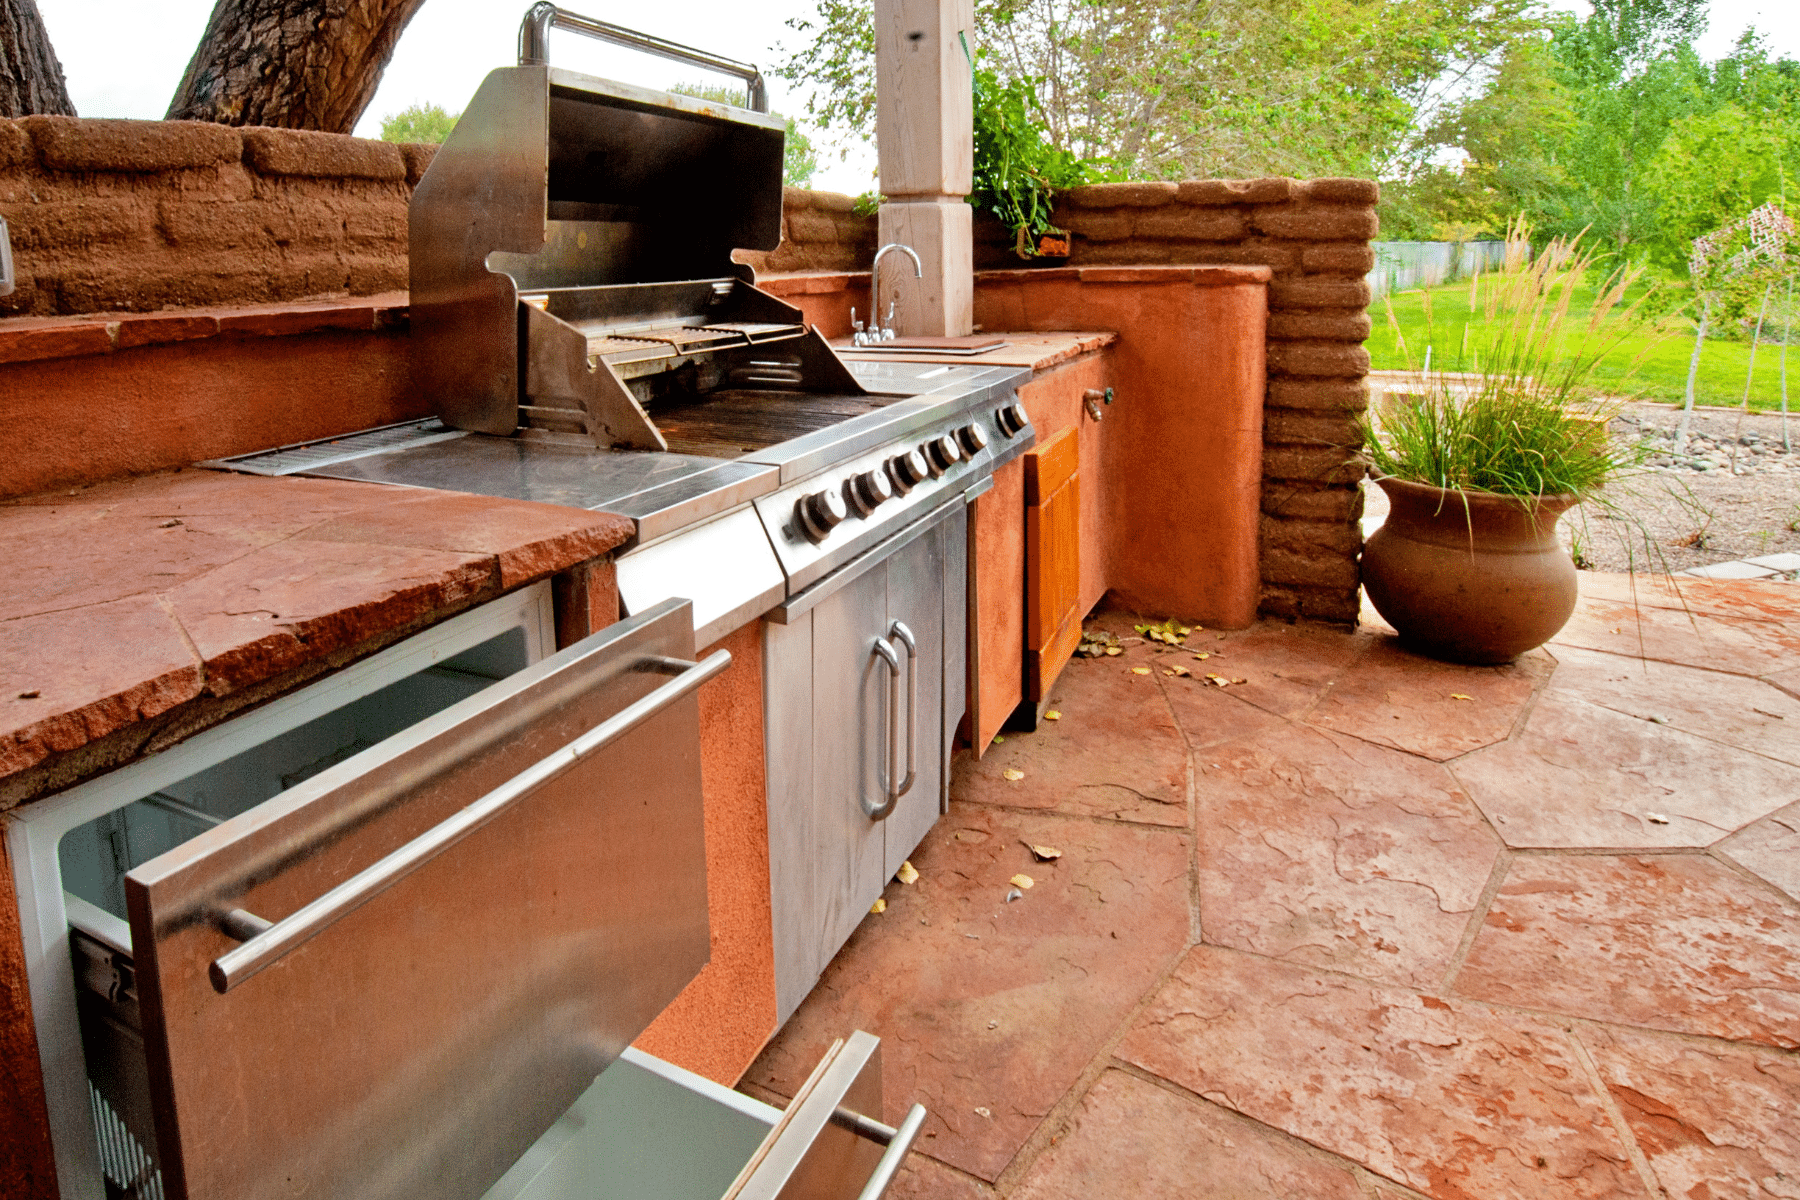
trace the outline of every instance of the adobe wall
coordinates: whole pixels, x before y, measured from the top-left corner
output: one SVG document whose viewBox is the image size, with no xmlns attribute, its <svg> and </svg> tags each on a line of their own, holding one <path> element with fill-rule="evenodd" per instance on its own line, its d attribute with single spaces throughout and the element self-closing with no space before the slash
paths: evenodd
<svg viewBox="0 0 1800 1200">
<path fill-rule="evenodd" d="M 278 129 L 239 129 L 201 122 L 155 122 L 39 116 L 0 121 L 0 213 L 10 224 L 18 289 L 0 300 L 0 317 L 52 316 L 278 302 L 332 296 L 365 296 L 407 288 L 407 203 L 435 148 L 397 145 L 337 135 Z"/>
</svg>

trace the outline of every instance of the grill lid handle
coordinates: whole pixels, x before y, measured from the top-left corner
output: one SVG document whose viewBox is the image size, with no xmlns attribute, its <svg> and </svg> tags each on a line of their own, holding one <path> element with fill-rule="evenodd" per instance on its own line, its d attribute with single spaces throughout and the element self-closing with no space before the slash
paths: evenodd
<svg viewBox="0 0 1800 1200">
<path fill-rule="evenodd" d="M 581 34 L 606 42 L 741 79 L 747 84 L 749 108 L 760 113 L 768 113 L 769 105 L 765 80 L 757 67 L 560 8 L 548 0 L 541 0 L 528 10 L 521 24 L 519 38 L 519 65 L 548 65 L 548 32 L 552 27 Z"/>
</svg>

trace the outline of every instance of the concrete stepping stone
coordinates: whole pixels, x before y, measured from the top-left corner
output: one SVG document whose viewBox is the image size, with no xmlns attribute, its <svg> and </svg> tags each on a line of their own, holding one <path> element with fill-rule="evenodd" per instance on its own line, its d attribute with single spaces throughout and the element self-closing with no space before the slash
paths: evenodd
<svg viewBox="0 0 1800 1200">
<path fill-rule="evenodd" d="M 1453 988 L 1460 996 L 1619 1024 L 1788 1048 L 1800 1047 L 1800 905 L 1746 878 L 1707 855 L 1520 857 L 1513 861 Z"/>
</svg>

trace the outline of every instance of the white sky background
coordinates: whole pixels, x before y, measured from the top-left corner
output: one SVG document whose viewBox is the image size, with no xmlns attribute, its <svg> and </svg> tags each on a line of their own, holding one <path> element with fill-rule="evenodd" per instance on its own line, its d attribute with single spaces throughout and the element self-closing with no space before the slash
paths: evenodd
<svg viewBox="0 0 1800 1200">
<path fill-rule="evenodd" d="M 163 114 L 209 17 L 213 0 L 38 0 L 78 111 L 83 116 L 157 119 Z M 516 31 L 529 0 L 427 0 L 404 34 L 375 97 L 355 132 L 377 137 L 381 119 L 414 103 L 434 103 L 459 112 L 488 70 L 516 61 Z M 679 0 L 631 6 L 597 0 L 564 0 L 568 8 L 762 66 L 769 79 L 772 107 L 795 116 L 805 102 L 771 73 L 781 58 L 775 46 L 798 41 L 785 20 L 813 13 L 813 0 Z M 1773 54 L 1800 58 L 1800 4 L 1792 0 L 1713 0 L 1711 24 L 1698 49 L 1708 60 L 1725 55 L 1746 24 L 1767 34 Z M 705 78 L 700 72 L 561 32 L 552 33 L 551 61 L 578 70 L 655 87 Z M 816 135 L 821 167 L 813 186 L 855 194 L 873 187 L 873 148 L 855 143 L 846 162 Z M 1555 7 L 1586 12 L 1581 0 L 1557 0 Z"/>
<path fill-rule="evenodd" d="M 162 118 L 203 31 L 214 0 L 38 0 L 78 114 L 93 117 Z M 383 118 L 416 103 L 435 103 L 454 113 L 461 110 L 489 70 L 515 63 L 518 25 L 531 0 L 427 0 L 404 33 L 377 92 L 354 132 L 376 138 Z M 613 0 L 561 0 L 566 8 L 760 66 L 767 77 L 773 110 L 799 116 L 805 101 L 772 73 L 782 57 L 774 47 L 799 41 L 784 21 L 814 12 L 814 0 L 678 0 L 657 4 L 622 5 Z M 552 31 L 551 61 L 560 66 L 657 88 L 683 82 L 732 82 L 728 79 L 560 31 Z M 853 145 L 847 163 L 814 132 L 821 164 L 813 186 L 857 195 L 872 188 L 875 159 L 872 147 Z"/>
</svg>

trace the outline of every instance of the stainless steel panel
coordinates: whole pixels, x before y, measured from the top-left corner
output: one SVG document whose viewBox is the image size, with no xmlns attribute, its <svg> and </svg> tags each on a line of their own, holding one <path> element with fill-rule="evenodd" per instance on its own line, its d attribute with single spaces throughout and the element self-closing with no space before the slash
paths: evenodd
<svg viewBox="0 0 1800 1200">
<path fill-rule="evenodd" d="M 811 614 L 813 627 L 813 769 L 814 841 L 809 857 L 815 873 L 810 935 L 817 940 L 816 958 L 821 970 L 877 900 L 889 875 L 884 866 L 884 823 L 869 819 L 868 811 L 884 802 L 883 730 L 888 726 L 888 666 L 875 651 L 876 639 L 888 635 L 888 573 L 884 562 L 872 567 Z"/>
<path fill-rule="evenodd" d="M 814 767 L 813 627 L 810 618 L 793 624 L 764 624 L 765 759 L 773 939 L 778 1024 L 784 1024 L 812 988 L 824 966 L 816 925 L 818 879 L 814 864 L 818 843 Z"/>
<path fill-rule="evenodd" d="M 172 1197 L 212 1200 L 258 1197 L 479 1198 L 702 967 L 708 953 L 697 703 L 691 693 L 579 762 L 258 975 L 219 995 L 207 967 L 234 945 L 220 919 L 236 909 L 280 921 L 530 769 L 663 685 L 667 659 L 692 657 L 691 613 L 674 603 L 597 634 L 137 868 L 125 880 L 165 1181 Z"/>
<path fill-rule="evenodd" d="M 559 8 L 548 0 L 541 0 L 527 11 L 519 32 L 519 59 L 521 63 L 548 63 L 548 33 L 552 26 L 664 58 L 739 78 L 746 83 L 748 107 L 760 113 L 768 113 L 768 100 L 763 76 L 754 66 Z"/>
<path fill-rule="evenodd" d="M 416 386 L 434 401 L 447 422 L 459 428 L 508 435 L 516 428 L 520 389 L 517 289 L 508 275 L 488 271 L 488 256 L 498 251 L 530 256 L 544 247 L 547 212 L 548 67 L 500 68 L 487 76 L 413 192 L 409 212 L 411 342 Z"/>
<path fill-rule="evenodd" d="M 935 523 L 927 535 L 913 540 L 889 560 L 887 572 L 890 629 L 897 623 L 909 629 L 917 645 L 917 659 L 910 683 L 914 696 L 915 779 L 885 822 L 883 880 L 891 877 L 936 822 L 944 806 L 945 758 L 946 596 L 951 590 L 960 593 L 960 577 L 952 579 L 948 542 L 951 529 L 963 530 L 963 504 L 957 503 L 950 520 Z M 961 654 L 953 657 L 960 671 Z"/>
<path fill-rule="evenodd" d="M 194 464 L 198 467 L 270 476 L 284 476 L 311 472 L 359 458 L 466 437 L 468 432 L 448 428 L 435 418 L 380 427 L 343 436 L 293 444 L 225 459 L 207 460 Z"/>
<path fill-rule="evenodd" d="M 306 472 L 317 476 L 451 490 L 630 515 L 638 522 L 638 541 L 650 541 L 775 490 L 779 472 L 768 466 L 663 453 L 603 452 L 584 441 L 569 443 L 534 437 L 502 438 L 470 437 L 328 465 Z"/>
<path fill-rule="evenodd" d="M 969 513 L 965 496 L 965 504 L 958 507 L 944 527 L 944 623 L 943 738 L 936 765 L 940 781 L 939 814 L 947 813 L 951 765 L 958 730 L 967 711 L 971 672 L 969 660 L 970 635 L 969 616 L 972 611 L 969 600 Z M 985 482 L 991 488 L 993 479 L 990 475 Z"/>
<path fill-rule="evenodd" d="M 770 610 L 768 618 L 771 622 L 784 624 L 798 621 L 825 600 L 859 577 L 860 573 L 872 565 L 886 560 L 916 539 L 928 535 L 938 524 L 953 519 L 958 505 L 946 503 L 915 524 L 897 532 L 889 539 L 878 544 L 875 549 L 835 570 L 831 574 L 792 596 L 786 601 Z"/>
<path fill-rule="evenodd" d="M 755 511 L 748 507 L 616 558 L 617 585 L 625 613 L 639 613 L 675 595 L 692 601 L 696 645 L 707 645 L 779 604 L 785 593 L 785 579 Z"/>
</svg>

